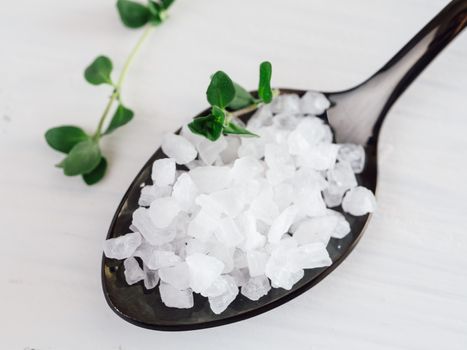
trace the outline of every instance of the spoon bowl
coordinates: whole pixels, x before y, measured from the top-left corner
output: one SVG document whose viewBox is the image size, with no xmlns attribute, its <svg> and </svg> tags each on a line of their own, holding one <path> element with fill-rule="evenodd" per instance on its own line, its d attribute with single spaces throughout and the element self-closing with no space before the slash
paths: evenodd
<svg viewBox="0 0 467 350">
<path fill-rule="evenodd" d="M 363 172 L 357 175 L 358 183 L 375 192 L 377 182 L 377 149 L 379 132 L 389 109 L 406 88 L 448 43 L 465 27 L 467 20 L 467 0 L 454 0 L 429 23 L 377 73 L 361 84 L 351 89 L 339 92 L 325 94 L 332 103 L 332 107 L 320 117 L 333 128 L 336 141 L 340 143 L 351 142 L 363 145 L 366 153 L 366 162 Z M 345 214 L 340 207 L 335 209 L 344 214 L 351 227 L 351 232 L 342 239 L 330 239 L 327 249 L 333 262 L 329 267 L 305 270 L 305 276 L 289 290 L 274 288 L 265 296 L 257 301 L 252 301 L 240 294 L 236 298 L 223 313 L 217 315 L 212 312 L 207 298 L 194 294 L 194 307 L 190 309 L 182 309 L 168 308 L 162 303 L 158 288 L 146 290 L 141 282 L 130 286 L 125 282 L 123 262 L 103 257 L 102 264 L 102 286 L 107 303 L 120 317 L 137 326 L 156 330 L 173 331 L 191 330 L 218 326 L 242 320 L 262 313 L 281 305 L 303 293 L 318 283 L 344 261 L 360 239 L 371 215 L 356 217 Z M 167 156 L 159 148 L 143 167 L 128 189 L 118 207 L 109 229 L 107 239 L 117 237 L 127 232 L 131 224 L 133 211 L 137 210 L 141 187 L 151 182 L 151 172 L 153 161 Z M 295 93 L 301 96 L 306 92 L 302 90 L 280 89 L 281 93 Z M 252 112 L 241 117 L 245 122 L 251 117 Z"/>
<path fill-rule="evenodd" d="M 275 288 L 271 289 L 269 293 L 257 301 L 253 301 L 240 294 L 236 298 L 223 313 L 216 315 L 211 310 L 207 299 L 194 293 L 194 307 L 190 309 L 183 309 L 169 308 L 162 303 L 158 288 L 147 291 L 142 282 L 130 286 L 125 282 L 123 261 L 111 259 L 104 257 L 102 279 L 104 291 L 107 301 L 113 310 L 121 317 L 133 324 L 147 328 L 161 330 L 189 330 L 217 326 L 237 321 L 251 317 L 276 307 L 301 294 L 319 282 L 339 265 L 351 251 L 361 237 L 368 219 L 369 215 L 357 217 L 345 214 L 340 207 L 335 209 L 344 214 L 351 227 L 351 232 L 341 240 L 332 238 L 327 247 L 328 251 L 333 262 L 332 266 L 305 270 L 305 276 L 290 290 Z M 132 214 L 139 207 L 138 203 L 141 187 L 151 182 L 151 175 L 152 165 L 155 160 L 167 157 L 159 148 L 140 171 L 126 193 L 111 224 L 107 238 L 114 238 L 127 232 L 132 220 Z M 376 187 L 376 155 L 374 147 L 369 146 L 366 150 L 366 163 L 364 171 L 357 175 L 358 183 L 374 191 Z M 281 93 L 293 93 L 304 95 L 305 91 L 286 89 L 280 89 Z M 253 113 L 242 116 L 242 120 L 246 122 Z M 326 114 L 320 118 L 327 120 Z M 205 115 L 206 111 L 199 115 Z"/>
</svg>

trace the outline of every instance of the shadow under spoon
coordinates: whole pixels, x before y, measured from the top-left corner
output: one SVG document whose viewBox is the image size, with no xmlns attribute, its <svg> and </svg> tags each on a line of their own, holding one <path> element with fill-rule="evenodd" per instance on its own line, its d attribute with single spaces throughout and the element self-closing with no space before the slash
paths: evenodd
<svg viewBox="0 0 467 350">
<path fill-rule="evenodd" d="M 467 20 L 467 0 L 454 0 L 449 4 L 392 58 L 387 64 L 371 77 L 354 88 L 339 92 L 324 93 L 332 103 L 332 107 L 321 117 L 332 127 L 337 143 L 354 143 L 364 145 L 366 152 L 366 164 L 363 172 L 357 176 L 359 183 L 375 192 L 377 181 L 377 149 L 379 133 L 388 111 L 397 99 L 423 70 L 465 27 Z M 319 282 L 336 268 L 350 253 L 361 237 L 370 216 L 353 217 L 344 213 L 351 226 L 351 233 L 342 239 L 331 239 L 327 248 L 333 262 L 331 266 L 317 269 L 305 270 L 305 275 L 290 291 L 274 287 L 268 294 L 257 301 L 252 301 L 239 294 L 234 302 L 219 316 L 211 311 L 207 298 L 195 294 L 194 307 L 190 309 L 166 308 L 161 301 L 158 288 L 147 291 L 141 282 L 131 286 L 127 285 L 123 272 L 123 262 L 103 257 L 102 264 L 102 284 L 105 297 L 111 309 L 128 322 L 141 327 L 157 330 L 174 331 L 191 330 L 218 326 L 246 319 L 272 309 L 298 296 Z M 151 173 L 152 163 L 157 159 L 166 157 L 162 150 L 158 149 L 138 174 L 125 194 L 116 212 L 109 229 L 107 239 L 116 237 L 128 232 L 132 219 L 132 214 L 138 207 L 138 201 L 142 185 L 151 183 Z M 306 91 L 290 89 L 281 89 L 281 93 L 296 93 L 302 96 Z M 245 121 L 252 115 L 247 114 L 241 118 Z"/>
</svg>

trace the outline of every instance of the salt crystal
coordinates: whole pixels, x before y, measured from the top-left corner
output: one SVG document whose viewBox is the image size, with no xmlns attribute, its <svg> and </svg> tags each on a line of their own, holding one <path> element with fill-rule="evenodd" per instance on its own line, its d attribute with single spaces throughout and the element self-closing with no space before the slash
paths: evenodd
<svg viewBox="0 0 467 350">
<path fill-rule="evenodd" d="M 332 139 L 332 133 L 328 125 L 325 124 L 321 119 L 314 117 L 306 117 L 301 119 L 295 130 L 290 133 L 287 140 L 289 152 L 294 155 L 306 155 L 312 147 L 320 143 L 329 143 Z M 329 135 L 331 132 L 331 140 L 329 140 Z"/>
<path fill-rule="evenodd" d="M 327 206 L 330 208 L 335 207 L 341 205 L 343 197 L 346 191 L 346 190 L 334 184 L 330 184 L 328 188 L 326 188 L 323 192 L 323 197 Z"/>
<path fill-rule="evenodd" d="M 327 245 L 332 234 L 335 232 L 338 220 L 338 218 L 334 215 L 327 215 L 323 216 L 316 217 L 306 220 L 299 225 L 294 234 L 293 237 L 301 244 L 320 242 Z"/>
<path fill-rule="evenodd" d="M 151 203 L 148 214 L 154 224 L 158 228 L 165 228 L 169 226 L 180 211 L 180 206 L 174 198 L 168 197 L 164 197 L 162 198 L 158 198 Z"/>
<path fill-rule="evenodd" d="M 273 113 L 279 113 L 296 114 L 300 113 L 300 98 L 295 94 L 283 94 L 276 97 L 272 102 L 270 107 Z"/>
<path fill-rule="evenodd" d="M 230 188 L 238 192 L 238 196 L 245 202 L 249 204 L 257 197 L 262 189 L 266 186 L 266 180 L 259 178 L 255 179 L 245 180 L 241 182 L 237 183 Z"/>
<path fill-rule="evenodd" d="M 201 294 L 206 297 L 215 297 L 223 294 L 227 291 L 229 287 L 227 279 L 223 276 L 219 276 L 211 285 L 210 287 L 209 287 L 203 292 Z"/>
<path fill-rule="evenodd" d="M 320 115 L 324 113 L 330 106 L 330 102 L 325 96 L 324 94 L 317 92 L 313 91 L 309 91 L 304 94 L 300 100 L 300 105 L 301 113 L 308 114 L 316 115 Z"/>
<path fill-rule="evenodd" d="M 224 190 L 218 191 L 211 194 L 210 197 L 212 199 L 217 203 L 218 208 L 222 210 L 222 212 L 230 217 L 235 217 L 242 211 L 246 204 L 247 204 L 242 195 L 242 193 L 234 189 L 226 189 Z"/>
<path fill-rule="evenodd" d="M 186 239 L 187 237 L 186 235 L 188 226 L 191 221 L 191 215 L 185 212 L 181 211 L 177 215 L 174 219 L 169 227 L 170 228 L 175 230 L 176 234 L 175 241 L 179 241 L 181 239 Z"/>
<path fill-rule="evenodd" d="M 145 275 L 135 258 L 131 257 L 124 261 L 124 274 L 127 284 L 132 285 L 144 279 Z"/>
<path fill-rule="evenodd" d="M 306 215 L 311 217 L 324 215 L 326 211 L 326 205 L 321 195 L 321 191 L 317 188 L 307 187 L 309 188 L 303 188 L 296 190 L 296 196 L 294 200 L 294 204 L 296 204 L 299 210 L 299 215 Z"/>
<path fill-rule="evenodd" d="M 236 284 L 234 279 L 229 275 L 225 275 L 224 278 L 226 280 L 227 284 L 226 290 L 221 294 L 217 296 L 208 298 L 211 309 L 215 314 L 219 314 L 226 310 L 232 301 L 234 301 L 239 292 L 239 290 Z"/>
<path fill-rule="evenodd" d="M 311 148 L 304 154 L 300 154 L 297 158 L 297 165 L 304 167 L 308 167 L 319 171 L 326 170 L 332 168 L 337 158 L 337 154 L 339 149 L 339 146 L 335 144 L 325 143 L 320 143 Z"/>
<path fill-rule="evenodd" d="M 214 232 L 218 228 L 219 224 L 218 219 L 213 217 L 211 213 L 207 211 L 202 209 L 196 215 L 192 221 L 188 224 L 187 234 L 203 242 L 208 241 Z"/>
<path fill-rule="evenodd" d="M 344 215 L 336 211 L 328 209 L 328 215 L 332 215 L 336 217 L 337 221 L 336 225 L 332 233 L 331 232 L 331 237 L 335 238 L 340 239 L 344 238 L 351 230 L 349 222 L 345 219 Z"/>
<path fill-rule="evenodd" d="M 290 290 L 298 281 L 302 279 L 304 275 L 304 269 L 296 270 L 290 270 L 289 268 L 282 266 L 277 261 L 275 266 L 273 270 L 269 264 L 269 271 L 267 267 L 266 274 L 271 280 L 273 288 L 282 288 L 288 290 Z"/>
<path fill-rule="evenodd" d="M 149 269 L 156 270 L 165 267 L 173 266 L 174 265 L 181 261 L 181 258 L 172 251 L 157 250 L 159 249 L 155 248 L 151 250 L 143 251 L 136 251 L 135 256 L 141 257 L 143 261 Z"/>
<path fill-rule="evenodd" d="M 362 172 L 364 168 L 365 164 L 365 151 L 362 145 L 350 144 L 341 144 L 339 150 L 338 154 L 337 159 L 342 162 L 349 162 L 354 172 L 358 174 Z"/>
<path fill-rule="evenodd" d="M 190 278 L 188 266 L 185 262 L 178 262 L 172 266 L 160 268 L 159 272 L 159 276 L 161 280 L 171 285 L 179 290 L 187 289 L 189 286 L 189 276 Z"/>
<path fill-rule="evenodd" d="M 192 308 L 194 304 L 193 295 L 192 291 L 190 289 L 180 290 L 170 285 L 165 283 L 161 283 L 159 287 L 160 294 L 162 302 L 168 307 L 184 309 Z"/>
<path fill-rule="evenodd" d="M 189 174 L 197 187 L 202 193 L 211 193 L 226 188 L 229 184 L 231 179 L 230 176 L 230 168 L 226 167 L 208 166 L 204 166 L 202 167 L 198 167 L 190 170 Z"/>
<path fill-rule="evenodd" d="M 273 125 L 278 128 L 279 132 L 282 131 L 290 131 L 295 129 L 301 120 L 302 118 L 295 115 L 286 113 L 281 113 L 283 114 L 277 114 L 273 119 Z"/>
<path fill-rule="evenodd" d="M 280 240 L 279 244 L 269 246 L 271 250 L 271 255 L 266 265 L 265 275 L 271 279 L 272 287 L 278 287 L 290 290 L 296 282 L 298 282 L 303 277 L 304 271 L 301 269 L 297 269 L 296 264 L 292 264 L 291 257 L 296 251 L 297 247 L 297 242 L 291 237 Z"/>
<path fill-rule="evenodd" d="M 328 266 L 332 265 L 332 260 L 331 260 L 324 244 L 320 242 L 303 245 L 295 249 L 290 255 L 290 264 L 297 269 L 310 269 Z"/>
<path fill-rule="evenodd" d="M 216 258 L 206 255 L 198 253 L 192 254 L 194 255 L 187 256 L 186 261 L 188 265 L 190 273 L 190 286 L 195 292 L 200 293 L 209 288 L 212 283 L 218 278 L 224 269 L 224 265 L 221 261 Z"/>
<path fill-rule="evenodd" d="M 175 238 L 176 232 L 172 227 L 168 227 L 164 229 L 160 229 L 156 227 L 149 215 L 149 209 L 144 208 L 140 207 L 133 213 L 133 217 L 132 226 L 149 242 L 154 245 L 158 245 L 166 243 L 171 241 Z"/>
<path fill-rule="evenodd" d="M 143 242 L 137 249 L 134 253 L 133 256 L 138 257 L 142 259 L 143 263 L 147 265 L 147 262 L 152 259 L 152 257 L 156 248 L 156 247 L 152 245 L 146 241 L 143 241 Z"/>
<path fill-rule="evenodd" d="M 218 140 L 214 141 L 209 140 L 205 138 L 197 145 L 199 156 L 203 162 L 207 165 L 212 165 L 219 157 L 222 151 L 224 151 L 227 147 L 227 142 L 222 134 Z"/>
<path fill-rule="evenodd" d="M 201 166 L 205 166 L 206 164 L 201 160 L 199 159 L 195 159 L 185 164 L 186 167 L 190 170 Z"/>
<path fill-rule="evenodd" d="M 160 159 L 156 160 L 153 164 L 152 171 L 152 178 L 155 185 L 159 187 L 163 186 L 172 185 L 175 179 L 175 173 L 176 169 L 175 160 L 169 158 Z"/>
<path fill-rule="evenodd" d="M 169 157 L 174 159 L 177 164 L 185 164 L 190 162 L 196 158 L 197 154 L 194 146 L 185 138 L 179 135 L 169 133 L 163 136 L 162 148 L 163 152 Z"/>
<path fill-rule="evenodd" d="M 294 198 L 294 189 L 292 184 L 288 183 L 280 183 L 274 187 L 274 200 L 277 205 L 281 211 L 283 210 L 291 204 Z"/>
<path fill-rule="evenodd" d="M 109 239 L 104 242 L 104 252 L 106 257 L 116 259 L 124 259 L 130 257 L 140 245 L 142 241 L 142 237 L 139 233 L 135 232 L 136 233 L 129 233 L 115 238 Z"/>
<path fill-rule="evenodd" d="M 227 246 L 217 241 L 215 243 L 211 242 L 207 251 L 208 255 L 216 258 L 224 264 L 224 268 L 222 273 L 230 273 L 234 269 L 235 265 L 234 260 L 234 256 L 235 248 Z"/>
<path fill-rule="evenodd" d="M 256 138 L 243 138 L 237 152 L 240 158 L 249 156 L 253 157 L 257 159 L 261 159 L 264 155 L 264 142 L 263 140 L 259 140 Z"/>
<path fill-rule="evenodd" d="M 240 287 L 244 286 L 248 281 L 250 277 L 248 272 L 247 269 L 243 268 L 241 269 L 237 268 L 233 270 L 232 270 L 230 274 L 234 279 L 237 286 Z"/>
<path fill-rule="evenodd" d="M 150 206 L 153 201 L 158 198 L 171 196 L 172 190 L 172 186 L 164 186 L 160 187 L 153 185 L 144 186 L 141 190 L 141 192 L 140 197 L 138 201 L 138 205 L 143 206 Z"/>
<path fill-rule="evenodd" d="M 258 232 L 259 233 L 264 236 L 266 237 L 268 232 L 269 232 L 270 225 L 265 223 L 261 220 L 256 220 L 256 218 L 255 217 L 256 223 L 256 228 Z"/>
<path fill-rule="evenodd" d="M 195 253 L 207 253 L 208 249 L 208 245 L 206 243 L 194 238 L 188 240 L 186 244 L 186 253 L 187 255 L 191 255 Z"/>
<path fill-rule="evenodd" d="M 216 237 L 220 242 L 228 247 L 236 247 L 242 242 L 244 238 L 238 227 L 233 219 L 229 217 L 226 217 L 222 219 L 221 218 L 219 228 L 215 232 Z"/>
<path fill-rule="evenodd" d="M 153 270 L 149 269 L 144 263 L 143 268 L 143 270 L 145 275 L 144 280 L 144 285 L 147 290 L 148 290 L 152 289 L 156 287 L 159 281 L 159 276 L 157 270 Z"/>
<path fill-rule="evenodd" d="M 293 160 L 290 154 L 287 149 L 276 144 L 265 144 L 265 161 L 269 168 L 279 168 L 290 165 L 294 166 Z"/>
<path fill-rule="evenodd" d="M 252 250 L 247 252 L 247 258 L 249 273 L 250 276 L 254 277 L 262 275 L 264 275 L 267 261 L 268 261 L 269 256 L 267 253 L 260 251 L 252 251 Z"/>
<path fill-rule="evenodd" d="M 232 180 L 238 182 L 243 181 L 260 176 L 264 171 L 264 167 L 262 163 L 257 159 L 251 156 L 246 156 L 248 157 L 243 157 L 236 159 L 232 168 L 231 174 Z"/>
<path fill-rule="evenodd" d="M 220 156 L 224 164 L 228 164 L 232 163 L 237 159 L 238 155 L 238 149 L 240 146 L 241 140 L 240 142 L 240 137 L 230 135 L 226 137 L 225 138 L 225 139 L 227 143 L 227 147 L 221 152 Z"/>
<path fill-rule="evenodd" d="M 234 268 L 241 269 L 248 267 L 247 256 L 246 252 L 239 249 L 236 249 L 234 252 L 233 258 L 234 262 Z"/>
<path fill-rule="evenodd" d="M 187 212 L 191 213 L 194 205 L 195 199 L 199 193 L 198 189 L 188 173 L 182 173 L 178 178 L 173 187 L 173 191 L 172 195 L 179 205 L 181 209 Z"/>
<path fill-rule="evenodd" d="M 347 190 L 357 186 L 357 181 L 351 166 L 348 162 L 341 161 L 335 164 L 335 166 L 327 171 L 327 179 L 331 186 L 338 189 L 338 192 L 344 192 Z M 337 192 L 336 190 L 333 192 Z"/>
<path fill-rule="evenodd" d="M 329 184 L 325 179 L 321 172 L 308 168 L 300 168 L 296 173 L 291 183 L 295 186 L 295 191 L 299 192 L 302 189 L 316 189 L 323 190 L 327 188 Z"/>
<path fill-rule="evenodd" d="M 295 174 L 295 166 L 291 164 L 287 165 L 285 165 L 281 167 L 272 168 L 267 170 L 266 175 L 266 177 L 269 183 L 274 186 L 279 184 L 287 180 L 292 178 Z"/>
<path fill-rule="evenodd" d="M 201 209 L 207 213 L 209 213 L 212 217 L 219 218 L 220 218 L 221 215 L 223 210 L 219 207 L 219 203 L 210 195 L 202 194 L 198 196 L 197 196 L 195 200 L 195 203 L 200 206 Z"/>
<path fill-rule="evenodd" d="M 247 128 L 250 130 L 257 131 L 259 128 L 272 125 L 273 121 L 273 115 L 271 110 L 270 105 L 264 105 L 259 108 L 258 109 L 249 120 L 247 124 Z"/>
<path fill-rule="evenodd" d="M 238 217 L 236 221 L 240 231 L 243 233 L 244 239 L 241 248 L 246 251 L 262 248 L 266 241 L 266 237 L 257 231 L 257 225 L 255 217 L 249 212 L 245 212 L 240 216 Z"/>
<path fill-rule="evenodd" d="M 374 211 L 376 208 L 376 200 L 374 194 L 369 190 L 361 186 L 359 186 L 352 189 L 346 193 L 343 199 L 342 203 L 342 207 L 344 211 L 349 213 L 355 216 L 361 216 Z"/>
<path fill-rule="evenodd" d="M 270 225 L 279 214 L 278 208 L 273 199 L 273 191 L 270 186 L 265 187 L 253 201 L 250 206 L 250 213 L 257 218 Z"/>
<path fill-rule="evenodd" d="M 241 290 L 241 294 L 249 299 L 254 301 L 258 300 L 263 296 L 267 295 L 271 288 L 269 280 L 266 276 L 262 275 L 262 276 L 253 277 L 249 279 L 247 283 L 242 286 Z"/>
<path fill-rule="evenodd" d="M 296 216 L 298 213 L 298 208 L 293 205 L 283 210 L 281 214 L 273 221 L 268 234 L 268 238 L 269 242 L 274 243 L 278 243 L 280 240 L 283 234 L 287 232 L 294 221 Z"/>
</svg>

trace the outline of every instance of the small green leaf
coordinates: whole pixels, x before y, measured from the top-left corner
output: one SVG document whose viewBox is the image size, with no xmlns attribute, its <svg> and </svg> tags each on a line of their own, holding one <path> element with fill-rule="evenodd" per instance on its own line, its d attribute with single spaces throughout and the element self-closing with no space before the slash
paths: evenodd
<svg viewBox="0 0 467 350">
<path fill-rule="evenodd" d="M 235 134 L 239 135 L 250 136 L 259 137 L 258 135 L 251 132 L 244 128 L 243 128 L 232 122 L 230 122 L 226 127 L 225 125 L 223 132 L 226 134 Z"/>
<path fill-rule="evenodd" d="M 148 0 L 148 8 L 149 10 L 152 15 L 158 15 L 163 9 L 162 5 L 159 2 L 151 0 Z"/>
<path fill-rule="evenodd" d="M 73 176 L 82 174 L 86 174 L 94 170 L 99 163 L 101 159 L 101 154 L 100 149 L 97 143 L 91 139 L 88 139 L 77 144 L 73 147 L 68 155 L 58 166 L 63 168 L 65 175 L 69 176 Z"/>
<path fill-rule="evenodd" d="M 89 138 L 89 137 L 81 128 L 74 126 L 62 126 L 58 127 L 52 128 L 45 133 L 45 137 L 47 142 L 49 146 L 56 150 L 64 153 L 68 153 L 76 144 Z"/>
<path fill-rule="evenodd" d="M 110 75 L 113 68 L 111 60 L 105 56 L 99 56 L 87 67 L 84 73 L 84 76 L 87 81 L 93 85 L 108 84 L 112 85 L 112 81 Z"/>
<path fill-rule="evenodd" d="M 243 108 L 248 106 L 254 103 L 254 97 L 245 89 L 241 86 L 234 82 L 233 82 L 235 90 L 235 96 L 228 106 L 230 109 L 235 110 Z"/>
<path fill-rule="evenodd" d="M 148 3 L 148 8 L 150 13 L 150 17 L 149 21 L 154 25 L 158 25 L 162 23 L 165 15 L 164 10 L 160 4 L 155 1 L 149 0 Z"/>
<path fill-rule="evenodd" d="M 222 135 L 223 124 L 218 122 L 214 116 L 208 115 L 209 116 L 204 116 L 196 118 L 188 125 L 189 129 L 194 133 L 205 137 L 211 141 L 216 141 Z"/>
<path fill-rule="evenodd" d="M 149 20 L 151 15 L 149 10 L 146 6 L 134 1 L 126 0 L 117 0 L 117 7 L 120 17 L 122 21 L 127 27 L 132 28 L 139 28 L 145 25 Z"/>
<path fill-rule="evenodd" d="M 82 175 L 83 179 L 87 185 L 92 185 L 100 181 L 104 176 L 106 172 L 107 166 L 107 162 L 105 158 L 106 157 L 101 157 L 101 159 L 99 163 L 90 173 L 84 174 Z"/>
<path fill-rule="evenodd" d="M 211 106 L 217 106 L 221 108 L 225 108 L 235 97 L 235 89 L 234 85 L 232 81 L 227 74 L 221 71 L 218 71 L 212 76 L 210 84 L 206 92 L 207 99 Z"/>
<path fill-rule="evenodd" d="M 105 132 L 104 131 L 104 135 L 110 134 L 112 132 L 116 129 L 126 124 L 131 121 L 134 115 L 133 111 L 120 104 L 117 108 Z"/>
<path fill-rule="evenodd" d="M 166 10 L 172 5 L 175 0 L 161 0 L 161 4 L 164 9 Z"/>
<path fill-rule="evenodd" d="M 272 66 L 270 62 L 266 61 L 261 63 L 260 68 L 260 78 L 259 83 L 258 94 L 261 100 L 265 103 L 271 103 L 273 96 L 273 92 L 271 88 L 270 84 L 272 73 Z"/>
<path fill-rule="evenodd" d="M 213 106 L 211 110 L 212 117 L 213 117 L 216 122 L 222 125 L 224 124 L 225 116 L 225 111 L 217 106 Z"/>
</svg>

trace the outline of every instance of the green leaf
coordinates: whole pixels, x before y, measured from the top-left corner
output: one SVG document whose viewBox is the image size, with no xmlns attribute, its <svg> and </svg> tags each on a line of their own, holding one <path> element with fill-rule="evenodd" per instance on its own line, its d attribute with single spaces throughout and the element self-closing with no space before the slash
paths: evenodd
<svg viewBox="0 0 467 350">
<path fill-rule="evenodd" d="M 271 103 L 273 96 L 273 92 L 271 88 L 270 84 L 272 73 L 272 66 L 270 62 L 266 61 L 261 63 L 260 68 L 260 78 L 259 83 L 258 94 L 261 100 L 265 103 Z"/>
<path fill-rule="evenodd" d="M 87 67 L 84 73 L 84 76 L 87 81 L 93 85 L 108 84 L 112 85 L 112 81 L 110 75 L 113 68 L 111 60 L 105 56 L 99 56 Z"/>
<path fill-rule="evenodd" d="M 235 96 L 228 106 L 230 109 L 235 110 L 240 109 L 248 106 L 254 103 L 254 97 L 245 89 L 241 86 L 234 82 L 233 82 L 235 90 Z"/>
<path fill-rule="evenodd" d="M 152 0 L 148 0 L 148 8 L 149 10 L 152 15 L 158 15 L 163 9 L 162 5 L 157 2 Z"/>
<path fill-rule="evenodd" d="M 104 176 L 106 172 L 107 166 L 108 163 L 104 157 L 101 157 L 101 159 L 99 163 L 90 173 L 84 174 L 82 175 L 83 179 L 87 185 L 92 185 L 100 181 Z"/>
<path fill-rule="evenodd" d="M 223 124 L 218 122 L 213 115 L 204 116 L 195 118 L 188 126 L 190 130 L 194 133 L 205 137 L 211 141 L 216 141 L 222 135 Z"/>
<path fill-rule="evenodd" d="M 133 111 L 120 104 L 117 108 L 105 132 L 104 131 L 104 135 L 110 134 L 112 132 L 116 129 L 126 124 L 131 121 L 134 115 Z"/>
<path fill-rule="evenodd" d="M 211 114 L 215 121 L 220 124 L 222 125 L 224 124 L 225 116 L 225 111 L 217 106 L 213 106 L 211 110 Z"/>
<path fill-rule="evenodd" d="M 234 122 L 228 122 L 230 123 L 226 126 L 224 128 L 223 132 L 226 134 L 235 134 L 239 135 L 250 136 L 259 137 L 258 135 L 251 132 L 246 129 L 241 127 L 236 124 L 232 123 Z"/>
<path fill-rule="evenodd" d="M 217 71 L 212 77 L 208 88 L 206 92 L 207 99 L 211 106 L 217 106 L 221 108 L 225 108 L 235 97 L 235 89 L 234 85 L 232 81 L 227 74 L 221 71 Z"/>
<path fill-rule="evenodd" d="M 161 0 L 161 4 L 164 9 L 166 10 L 172 5 L 175 0 Z"/>
<path fill-rule="evenodd" d="M 101 154 L 100 149 L 97 143 L 93 139 L 88 139 L 77 144 L 73 147 L 68 155 L 58 166 L 63 168 L 65 175 L 69 176 L 73 176 L 82 174 L 86 174 L 90 172 L 96 168 L 99 163 L 101 159 Z"/>
<path fill-rule="evenodd" d="M 89 137 L 81 128 L 74 126 L 59 126 L 61 127 L 50 128 L 45 134 L 45 138 L 49 146 L 56 150 L 64 153 L 68 153 L 76 144 L 89 138 Z"/>
<path fill-rule="evenodd" d="M 149 20 L 151 15 L 149 10 L 146 6 L 134 1 L 126 0 L 117 0 L 117 7 L 120 17 L 122 21 L 127 27 L 132 28 L 139 28 L 145 25 Z"/>
<path fill-rule="evenodd" d="M 155 1 L 149 0 L 148 3 L 148 8 L 150 13 L 150 17 L 149 21 L 154 25 L 158 25 L 163 22 L 164 16 L 164 10 L 160 4 Z"/>
</svg>

